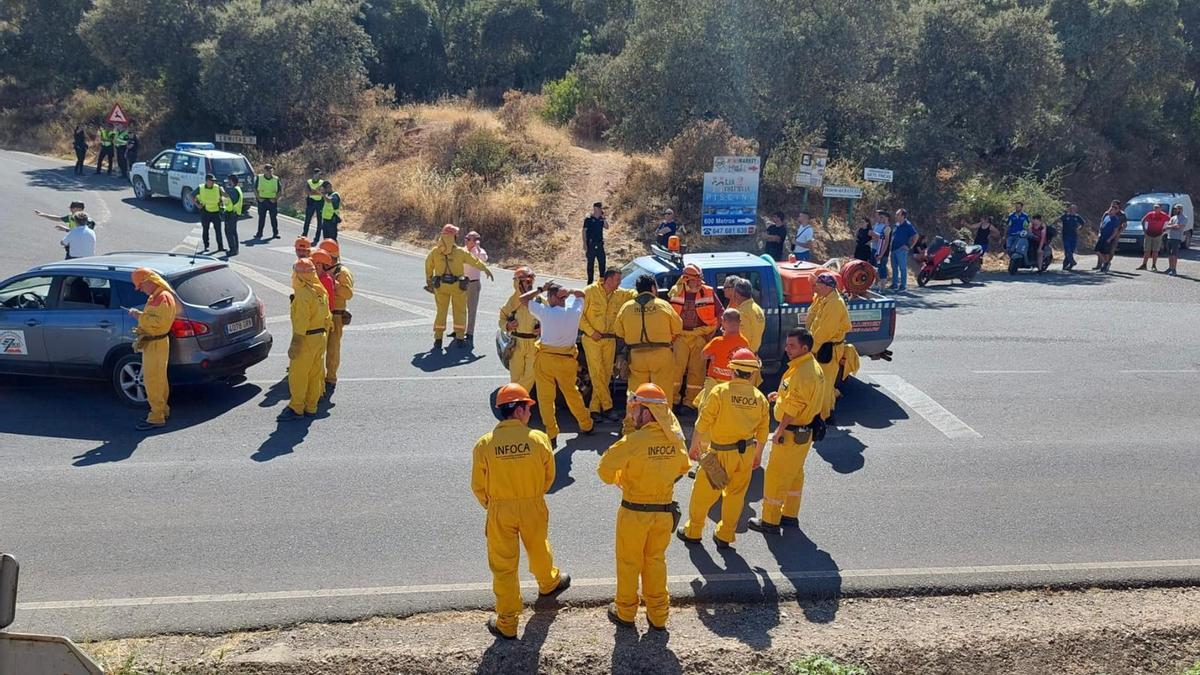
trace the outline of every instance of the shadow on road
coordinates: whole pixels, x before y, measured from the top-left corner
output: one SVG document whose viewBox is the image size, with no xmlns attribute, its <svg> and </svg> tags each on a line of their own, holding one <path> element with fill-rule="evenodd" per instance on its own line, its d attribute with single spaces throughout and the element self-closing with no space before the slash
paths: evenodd
<svg viewBox="0 0 1200 675">
<path fill-rule="evenodd" d="M 122 199 L 122 203 L 134 210 L 141 211 L 158 217 L 185 223 L 199 225 L 199 214 L 188 214 L 179 201 L 160 196 L 145 200 L 140 200 L 133 196 Z"/>
<path fill-rule="evenodd" d="M 553 494 L 575 483 L 575 478 L 571 475 L 573 456 L 578 451 L 595 452 L 598 456 L 621 437 L 621 424 L 608 421 L 596 423 L 594 434 L 586 436 L 579 435 L 563 443 L 560 437 L 560 446 L 555 453 L 556 476 L 548 494 Z M 560 428 L 564 429 L 574 427 L 575 423 L 568 411 L 565 415 L 560 407 L 558 414 Z"/>
<path fill-rule="evenodd" d="M 865 464 L 865 459 L 863 455 L 867 447 L 862 441 L 845 431 L 830 432 L 824 440 L 814 444 L 814 451 L 838 473 L 847 474 L 855 472 L 863 468 Z"/>
<path fill-rule="evenodd" d="M 670 637 L 669 632 L 650 630 L 642 634 L 635 629 L 617 626 L 614 633 L 614 648 L 610 671 L 614 675 L 623 675 L 649 673 L 668 675 L 680 675 L 683 671 L 680 660 L 668 646 Z"/>
<path fill-rule="evenodd" d="M 710 631 L 719 636 L 734 638 L 756 651 L 771 647 L 770 630 L 779 624 L 779 591 L 761 566 L 753 568 L 734 550 L 721 550 L 722 565 L 716 562 L 705 546 L 689 546 L 689 557 L 703 578 L 691 581 L 698 618 Z M 737 602 L 753 603 L 775 608 L 774 613 L 767 611 L 760 621 L 757 615 L 752 623 L 745 620 L 745 614 L 738 611 L 738 606 L 728 603 L 736 592 Z M 722 580 L 731 576 L 737 577 L 738 581 L 732 582 Z"/>
<path fill-rule="evenodd" d="M 461 348 L 453 346 L 452 341 L 447 339 L 448 348 L 443 351 L 433 351 L 421 352 L 414 354 L 410 362 L 415 367 L 426 373 L 432 373 L 447 369 L 471 364 L 482 359 L 483 355 L 475 354 L 472 348 Z"/>
<path fill-rule="evenodd" d="M 332 396 L 323 396 L 319 402 L 316 416 L 295 420 L 276 420 L 276 428 L 250 457 L 255 462 L 263 463 L 294 452 L 295 448 L 304 441 L 312 425 L 330 417 L 330 411 L 338 405 L 332 401 Z M 283 393 L 287 393 L 286 378 L 282 384 Z M 277 384 L 272 389 L 281 386 Z"/>
<path fill-rule="evenodd" d="M 767 546 L 780 566 L 780 572 L 789 579 L 795 588 L 797 601 L 807 620 L 814 623 L 828 623 L 834 620 L 839 607 L 842 582 L 839 567 L 828 552 L 822 550 L 798 528 L 783 528 L 780 535 L 765 535 Z"/>
<path fill-rule="evenodd" d="M 855 425 L 873 429 L 883 429 L 893 426 L 897 420 L 906 420 L 910 417 L 903 407 L 886 394 L 878 384 L 866 382 L 856 378 L 851 378 L 842 383 L 840 390 L 842 395 L 838 400 L 836 415 L 839 425 L 846 427 Z"/>
<path fill-rule="evenodd" d="M 484 652 L 475 672 L 479 675 L 497 673 L 534 673 L 539 672 L 540 651 L 547 638 L 549 629 L 557 617 L 559 606 L 555 601 L 544 605 L 535 605 L 533 615 L 525 625 L 521 639 L 514 641 L 497 639 Z"/>
<path fill-rule="evenodd" d="M 104 191 L 111 192 L 116 191 L 131 190 L 129 182 L 120 178 L 116 173 L 111 177 L 104 174 L 94 175 L 95 165 L 85 167 L 85 176 L 74 176 L 74 163 L 55 168 L 39 169 L 33 169 L 22 172 L 28 178 L 28 186 L 47 188 L 62 191 L 78 190 L 83 191 Z"/>
</svg>

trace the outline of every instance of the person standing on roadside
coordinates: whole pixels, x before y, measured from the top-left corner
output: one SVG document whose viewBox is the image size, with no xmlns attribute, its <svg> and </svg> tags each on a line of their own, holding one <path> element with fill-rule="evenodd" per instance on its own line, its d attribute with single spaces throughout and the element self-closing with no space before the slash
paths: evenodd
<svg viewBox="0 0 1200 675">
<path fill-rule="evenodd" d="M 322 172 L 321 168 L 313 168 L 310 179 L 306 179 L 306 188 L 307 198 L 305 204 L 305 213 L 302 236 L 308 237 L 310 221 L 315 217 L 317 238 L 319 239 L 321 228 L 321 211 L 324 201 L 322 190 L 323 185 Z"/>
<path fill-rule="evenodd" d="M 333 190 L 332 183 L 328 180 L 324 180 L 321 188 L 323 201 L 313 243 L 317 244 L 323 235 L 327 239 L 336 241 L 338 234 L 338 226 L 341 222 L 340 213 L 341 200 L 339 194 Z"/>
<path fill-rule="evenodd" d="M 130 128 L 127 132 L 127 136 L 125 149 L 126 165 L 131 171 L 133 166 L 137 162 L 140 143 L 139 139 L 135 131 Z"/>
<path fill-rule="evenodd" d="M 636 290 L 619 288 L 621 278 L 620 269 L 608 268 L 599 281 L 584 288 L 583 314 L 580 321 L 581 342 L 592 387 L 589 411 L 595 419 L 606 418 L 618 422 L 622 416 L 614 410 L 614 402 L 611 396 L 611 383 L 614 370 L 617 342 L 615 331 L 616 316 L 625 303 L 636 298 Z"/>
<path fill-rule="evenodd" d="M 113 144 L 115 133 L 100 126 L 98 132 L 98 136 L 100 149 L 98 155 L 95 175 L 100 175 L 105 159 L 108 159 L 107 175 L 111 176 L 114 156 Z"/>
<path fill-rule="evenodd" d="M 473 345 L 473 336 L 478 308 L 481 288 L 481 270 L 465 263 L 463 272 L 468 279 L 467 300 L 467 317 L 466 340 Z M 481 237 L 477 231 L 469 231 L 465 238 L 466 250 L 482 262 L 488 262 L 488 253 L 481 245 Z"/>
<path fill-rule="evenodd" d="M 146 419 L 135 426 L 136 430 L 147 431 L 164 427 L 171 411 L 168 404 L 169 393 L 168 368 L 171 328 L 176 317 L 178 304 L 172 288 L 156 271 L 146 268 L 137 268 L 131 274 L 131 280 L 136 289 L 148 297 L 143 309 L 129 308 L 128 313 L 137 323 L 133 330 L 136 337 L 133 344 L 133 350 L 141 354 L 142 366 L 142 379 L 150 410 Z"/>
<path fill-rule="evenodd" d="M 589 285 L 594 283 L 595 277 L 594 264 L 598 263 L 599 271 L 602 276 L 607 268 L 606 263 L 604 241 L 604 231 L 609 227 L 605 216 L 602 202 L 594 202 L 591 215 L 586 218 L 583 225 L 583 233 L 587 272 L 587 281 Z"/>
<path fill-rule="evenodd" d="M 198 188 L 193 198 L 195 204 L 200 212 L 200 217 L 202 229 L 202 241 L 205 252 L 209 250 L 209 231 L 210 225 L 214 232 L 217 243 L 217 252 L 225 250 L 223 239 L 221 213 L 225 195 L 224 190 L 218 185 L 214 174 L 210 173 L 206 175 L 204 184 Z"/>
<path fill-rule="evenodd" d="M 868 263 L 874 266 L 875 262 L 874 256 L 871 245 L 873 233 L 873 223 L 871 218 L 864 216 L 859 228 L 855 231 L 855 241 L 854 258 Z"/>
<path fill-rule="evenodd" d="M 1073 270 L 1077 263 L 1074 256 L 1077 246 L 1078 230 L 1086 225 L 1086 221 L 1078 212 L 1077 205 L 1073 203 L 1068 205 L 1067 212 L 1063 213 L 1058 219 L 1062 232 L 1064 256 L 1062 270 L 1067 271 Z"/>
<path fill-rule="evenodd" d="M 896 217 L 897 223 L 893 231 L 891 253 L 892 275 L 892 282 L 888 289 L 901 291 L 906 290 L 908 278 L 907 267 L 910 248 L 917 242 L 918 231 L 908 218 L 908 211 L 904 208 L 896 210 Z"/>
<path fill-rule="evenodd" d="M 777 262 L 783 262 L 787 259 L 784 253 L 784 245 L 788 234 L 785 214 L 781 211 L 776 211 L 768 221 L 764 239 L 764 252 Z"/>
<path fill-rule="evenodd" d="M 556 397 L 560 391 L 583 436 L 594 432 L 594 423 L 577 384 L 578 360 L 576 342 L 582 317 L 585 294 L 580 290 L 569 290 L 552 281 L 523 295 L 533 298 L 544 292 L 546 296 L 545 304 L 530 302 L 527 309 L 541 324 L 541 334 L 536 344 L 535 371 L 535 383 L 540 414 L 552 447 L 556 448 L 559 428 L 556 417 Z"/>
<path fill-rule="evenodd" d="M 807 261 L 811 260 L 811 247 L 814 236 L 814 232 L 813 227 L 810 222 L 810 217 L 809 213 L 805 211 L 801 211 L 797 218 L 797 231 L 793 241 L 792 251 L 795 256 L 797 261 Z"/>
<path fill-rule="evenodd" d="M 659 224 L 655 232 L 657 246 L 665 249 L 668 248 L 670 237 L 677 235 L 681 228 L 680 224 L 676 221 L 676 217 L 673 209 L 667 208 L 664 212 L 664 219 Z"/>
<path fill-rule="evenodd" d="M 255 238 L 260 241 L 263 237 L 267 213 L 269 213 L 273 234 L 272 239 L 279 238 L 277 215 L 277 201 L 281 186 L 280 178 L 273 173 L 273 164 L 264 164 L 264 172 L 255 178 L 255 191 L 257 199 L 258 224 Z"/>
<path fill-rule="evenodd" d="M 875 286 L 876 290 L 882 291 L 885 283 L 888 278 L 888 261 L 890 257 L 893 230 L 890 219 L 890 215 L 884 210 L 876 210 L 876 222 L 874 228 L 873 245 L 874 253 L 877 263 L 876 271 L 877 275 Z"/>
<path fill-rule="evenodd" d="M 1151 211 L 1142 218 L 1141 225 L 1143 229 L 1143 259 L 1141 265 L 1135 269 L 1140 270 L 1146 270 L 1148 261 L 1152 260 L 1151 269 L 1158 272 L 1157 262 L 1166 225 L 1170 218 L 1161 203 L 1156 203 Z"/>
<path fill-rule="evenodd" d="M 1189 224 L 1188 218 L 1184 212 L 1182 204 L 1175 204 L 1172 208 L 1172 215 L 1166 226 L 1166 249 L 1169 260 L 1166 274 L 1177 277 L 1177 267 L 1179 252 L 1183 242 L 1183 235 Z"/>
<path fill-rule="evenodd" d="M 76 157 L 76 163 L 74 167 L 74 175 L 80 176 L 84 174 L 84 162 L 88 147 L 85 129 L 82 124 L 76 124 L 74 128 L 73 137 L 73 147 Z"/>
<path fill-rule="evenodd" d="M 1126 220 L 1125 214 L 1120 210 L 1120 201 L 1114 200 L 1110 203 L 1110 208 L 1102 218 L 1100 232 L 1096 244 L 1097 262 L 1092 271 L 1108 272 L 1110 268 L 1112 259 L 1115 251 L 1117 240 Z"/>
<path fill-rule="evenodd" d="M 329 271 L 334 283 L 334 289 L 331 298 L 332 325 L 327 342 L 325 377 L 325 393 L 330 396 L 336 387 L 338 370 L 340 365 L 341 344 L 345 325 L 349 325 L 352 317 L 347 307 L 348 301 L 353 297 L 354 283 L 353 276 L 348 268 L 340 263 L 340 245 L 334 240 L 326 240 L 320 243 L 320 250 L 326 252 L 332 257 L 333 265 Z"/>
<path fill-rule="evenodd" d="M 118 129 L 114 125 L 113 144 L 114 150 L 120 172 L 121 178 L 127 178 L 129 166 L 127 162 L 126 149 L 128 141 L 128 133 L 124 126 Z"/>
<path fill-rule="evenodd" d="M 244 195 L 236 175 L 231 174 L 227 178 L 227 185 L 225 189 L 226 198 L 222 202 L 225 238 L 228 245 L 228 255 L 233 256 L 238 254 L 240 244 L 237 229 L 238 222 L 243 211 L 244 203 L 243 199 Z"/>
<path fill-rule="evenodd" d="M 978 222 L 975 226 L 973 244 L 981 247 L 983 253 L 987 253 L 990 246 L 990 241 L 995 231 L 990 215 L 981 215 Z"/>
</svg>

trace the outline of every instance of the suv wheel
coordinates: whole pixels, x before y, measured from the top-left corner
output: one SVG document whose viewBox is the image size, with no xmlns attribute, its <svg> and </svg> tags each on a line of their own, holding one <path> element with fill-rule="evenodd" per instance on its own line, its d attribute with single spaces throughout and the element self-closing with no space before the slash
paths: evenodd
<svg viewBox="0 0 1200 675">
<path fill-rule="evenodd" d="M 133 181 L 133 188 L 137 199 L 142 200 L 147 200 L 151 198 L 152 194 L 141 177 L 135 177 Z"/>
<path fill-rule="evenodd" d="M 116 361 L 112 366 L 111 379 L 114 388 L 119 398 L 127 405 L 133 407 L 148 407 L 148 402 L 143 381 L 141 355 L 133 354 L 127 354 Z"/>
<path fill-rule="evenodd" d="M 185 187 L 182 191 L 181 196 L 182 204 L 185 211 L 190 214 L 196 212 L 196 206 L 193 200 L 194 194 L 192 189 Z"/>
</svg>

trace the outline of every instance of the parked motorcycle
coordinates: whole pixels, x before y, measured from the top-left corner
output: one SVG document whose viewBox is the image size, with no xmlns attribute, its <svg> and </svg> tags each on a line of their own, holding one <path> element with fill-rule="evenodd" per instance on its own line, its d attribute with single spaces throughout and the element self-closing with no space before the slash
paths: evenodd
<svg viewBox="0 0 1200 675">
<path fill-rule="evenodd" d="M 1009 262 L 1008 271 L 1010 275 L 1015 275 L 1020 269 L 1033 269 L 1038 267 L 1036 244 L 1030 232 L 1026 230 L 1018 234 L 1014 243 L 1008 252 L 1009 256 Z M 1053 228 L 1047 227 L 1046 239 L 1043 249 L 1042 263 L 1038 273 L 1043 272 L 1050 266 L 1054 259 L 1052 246 L 1052 242 L 1056 233 Z"/>
<path fill-rule="evenodd" d="M 947 244 L 943 236 L 936 236 L 927 253 L 927 259 L 917 274 L 918 285 L 924 287 L 931 280 L 947 280 L 960 279 L 964 284 L 970 283 L 981 269 L 983 260 L 983 248 L 978 245 L 968 245 L 964 240 L 955 240 Z"/>
</svg>

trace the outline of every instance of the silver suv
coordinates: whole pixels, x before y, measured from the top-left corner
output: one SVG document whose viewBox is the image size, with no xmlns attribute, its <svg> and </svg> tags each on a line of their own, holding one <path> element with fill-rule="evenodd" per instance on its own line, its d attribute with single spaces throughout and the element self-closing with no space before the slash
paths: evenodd
<svg viewBox="0 0 1200 675">
<path fill-rule="evenodd" d="M 0 282 L 0 374 L 44 376 L 109 380 L 122 400 L 133 407 L 146 405 L 139 355 L 132 351 L 134 320 L 127 309 L 144 306 L 147 298 L 131 284 L 130 273 L 139 266 L 155 269 L 173 286 L 179 299 L 178 316 L 171 329 L 169 379 L 172 385 L 241 377 L 247 368 L 267 358 L 273 339 L 266 329 L 264 306 L 249 286 L 224 262 L 211 257 L 164 253 L 125 252 L 44 264 Z"/>
</svg>

